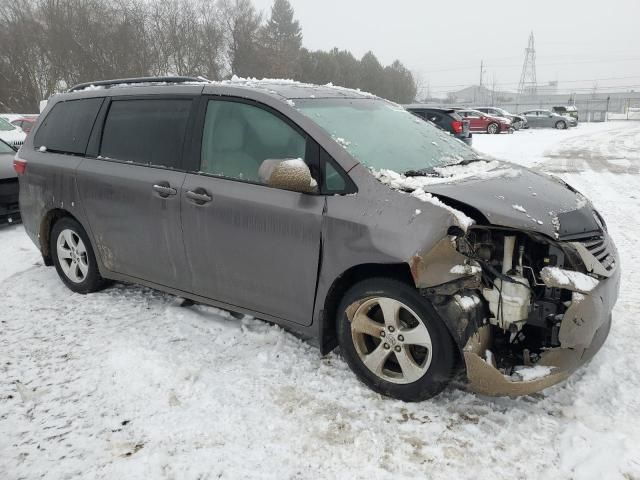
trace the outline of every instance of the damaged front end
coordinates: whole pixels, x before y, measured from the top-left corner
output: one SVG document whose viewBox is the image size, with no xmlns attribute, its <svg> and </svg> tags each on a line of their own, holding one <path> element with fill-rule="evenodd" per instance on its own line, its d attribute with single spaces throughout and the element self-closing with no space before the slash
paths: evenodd
<svg viewBox="0 0 640 480">
<path fill-rule="evenodd" d="M 519 396 L 539 391 L 565 379 L 599 350 L 610 329 L 611 313 L 618 294 L 620 273 L 615 247 L 604 230 L 567 236 L 555 241 L 540 233 L 476 224 L 464 232 L 454 227 L 445 238 L 429 251 L 417 254 L 410 263 L 413 276 L 420 293 L 428 298 L 445 322 L 463 354 L 470 389 L 481 394 L 504 396 Z"/>
</svg>

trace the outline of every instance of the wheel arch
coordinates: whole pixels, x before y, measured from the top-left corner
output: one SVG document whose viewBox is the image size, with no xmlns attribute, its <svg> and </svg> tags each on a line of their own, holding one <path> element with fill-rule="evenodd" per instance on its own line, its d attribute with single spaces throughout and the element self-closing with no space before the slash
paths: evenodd
<svg viewBox="0 0 640 480">
<path fill-rule="evenodd" d="M 59 208 L 55 208 L 48 211 L 42 219 L 40 223 L 39 232 L 40 249 L 43 257 L 44 263 L 47 266 L 53 266 L 53 261 L 50 249 L 50 239 L 52 230 L 55 223 L 62 218 L 71 218 L 79 223 L 85 230 L 88 234 L 87 230 L 79 219 L 66 209 Z"/>
<path fill-rule="evenodd" d="M 337 347 L 337 339 L 336 316 L 339 305 L 346 291 L 357 283 L 368 278 L 377 277 L 384 277 L 396 279 L 415 287 L 415 283 L 408 263 L 367 263 L 356 265 L 351 267 L 335 278 L 329 289 L 324 301 L 321 318 L 320 333 L 320 349 L 323 356 Z"/>
</svg>

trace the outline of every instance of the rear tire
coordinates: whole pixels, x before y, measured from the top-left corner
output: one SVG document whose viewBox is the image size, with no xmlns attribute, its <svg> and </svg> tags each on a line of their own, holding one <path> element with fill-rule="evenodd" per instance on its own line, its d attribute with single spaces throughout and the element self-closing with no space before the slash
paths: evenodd
<svg viewBox="0 0 640 480">
<path fill-rule="evenodd" d="M 496 123 L 490 123 L 487 127 L 487 133 L 492 134 L 499 134 L 500 132 L 500 126 Z"/>
<path fill-rule="evenodd" d="M 64 217 L 57 221 L 53 226 L 50 237 L 50 251 L 57 273 L 68 288 L 76 293 L 85 294 L 97 291 L 105 287 L 107 283 L 100 275 L 91 243 L 83 227 L 74 219 L 70 217 Z"/>
<path fill-rule="evenodd" d="M 558 121 L 555 125 L 556 129 L 566 129 L 567 127 L 567 125 L 565 121 Z"/>
<path fill-rule="evenodd" d="M 343 357 L 357 377 L 372 390 L 395 399 L 411 402 L 426 400 L 438 394 L 447 386 L 454 374 L 454 368 L 457 357 L 456 347 L 450 334 L 434 309 L 426 299 L 422 297 L 414 287 L 397 280 L 385 278 L 372 278 L 358 283 L 347 291 L 339 307 L 337 322 L 338 339 Z"/>
</svg>

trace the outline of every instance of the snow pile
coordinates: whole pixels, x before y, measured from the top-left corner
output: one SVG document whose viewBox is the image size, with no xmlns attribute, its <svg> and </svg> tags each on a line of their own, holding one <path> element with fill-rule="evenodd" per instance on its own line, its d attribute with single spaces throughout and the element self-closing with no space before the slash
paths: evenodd
<svg viewBox="0 0 640 480">
<path fill-rule="evenodd" d="M 514 210 L 519 211 L 523 213 L 527 213 L 526 209 L 523 206 L 515 204 L 511 206 Z"/>
<path fill-rule="evenodd" d="M 599 283 L 597 279 L 579 272 L 566 270 L 555 267 L 545 267 L 541 270 L 540 275 L 545 284 L 556 287 L 566 288 L 572 290 L 576 290 L 580 292 L 587 293 L 593 290 Z"/>
<path fill-rule="evenodd" d="M 450 269 L 450 273 L 460 275 L 472 275 L 477 274 L 481 272 L 481 267 L 472 265 L 465 264 L 463 265 L 455 265 Z"/>
<path fill-rule="evenodd" d="M 515 367 L 513 375 L 510 379 L 513 379 L 525 382 L 536 380 L 546 377 L 552 373 L 552 368 L 548 366 L 536 365 L 532 366 L 521 366 Z"/>
</svg>

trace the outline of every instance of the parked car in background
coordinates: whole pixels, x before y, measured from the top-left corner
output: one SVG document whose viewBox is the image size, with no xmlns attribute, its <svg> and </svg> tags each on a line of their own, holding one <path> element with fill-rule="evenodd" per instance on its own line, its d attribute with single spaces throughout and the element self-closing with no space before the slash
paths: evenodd
<svg viewBox="0 0 640 480">
<path fill-rule="evenodd" d="M 512 114 L 501 108 L 493 107 L 479 107 L 474 109 L 491 116 L 496 117 L 506 118 L 512 122 L 512 127 L 516 130 L 524 129 L 528 128 L 527 120 L 524 116 Z"/>
<path fill-rule="evenodd" d="M 491 134 L 498 134 L 504 132 L 513 132 L 511 121 L 505 118 L 491 116 L 476 110 L 468 109 L 457 109 L 456 113 L 469 122 L 471 132 L 485 132 Z"/>
<path fill-rule="evenodd" d="M 37 120 L 37 116 L 24 116 L 26 117 L 21 117 L 10 122 L 13 125 L 20 128 L 27 134 L 31 131 Z"/>
<path fill-rule="evenodd" d="M 19 148 L 24 142 L 26 135 L 24 131 L 19 127 L 13 125 L 6 120 L 0 117 L 0 140 L 3 140 L 10 145 L 14 147 Z"/>
<path fill-rule="evenodd" d="M 572 117 L 557 114 L 548 110 L 531 110 L 522 113 L 526 118 L 530 128 L 545 128 L 568 129 L 566 128 L 577 126 L 577 120 Z"/>
<path fill-rule="evenodd" d="M 579 113 L 577 107 L 572 105 L 567 106 L 556 106 L 552 107 L 552 112 L 565 116 L 569 116 L 575 119 L 576 125 L 579 120 Z"/>
<path fill-rule="evenodd" d="M 454 109 L 433 107 L 420 104 L 413 104 L 404 106 L 407 110 L 423 119 L 432 123 L 469 145 L 472 145 L 472 134 L 469 127 L 469 122 L 464 120 L 458 115 Z"/>
<path fill-rule="evenodd" d="M 19 188 L 17 175 L 13 165 L 16 150 L 7 143 L 0 139 L 0 225 L 8 223 L 14 223 L 20 219 L 19 208 Z"/>
<path fill-rule="evenodd" d="M 562 381 L 599 351 L 608 334 L 620 279 L 619 257 L 602 218 L 589 201 L 562 181 L 510 163 L 483 160 L 478 153 L 440 129 L 385 100 L 355 90 L 282 81 L 236 80 L 210 83 L 184 76 L 86 83 L 51 98 L 40 120 L 13 161 L 20 180 L 20 207 L 26 232 L 69 289 L 82 295 L 104 288 L 108 279 L 141 284 L 196 301 L 274 322 L 317 344 L 324 355 L 338 346 L 352 371 L 374 391 L 405 401 L 420 401 L 438 394 L 465 367 L 470 389 L 486 394 L 523 396 Z"/>
</svg>

